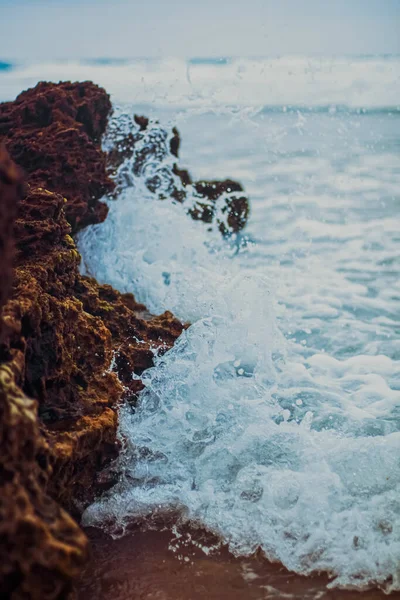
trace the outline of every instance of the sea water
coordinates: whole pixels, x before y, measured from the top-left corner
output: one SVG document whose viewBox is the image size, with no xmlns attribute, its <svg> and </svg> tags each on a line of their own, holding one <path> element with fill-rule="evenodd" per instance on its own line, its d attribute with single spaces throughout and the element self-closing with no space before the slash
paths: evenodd
<svg viewBox="0 0 400 600">
<path fill-rule="evenodd" d="M 120 464 L 124 475 L 119 484 L 85 511 L 84 524 L 107 524 L 117 536 L 132 519 L 171 512 L 217 533 L 235 555 L 249 555 L 260 547 L 269 559 L 281 561 L 288 569 L 305 574 L 324 569 L 334 576 L 331 586 L 362 587 L 377 584 L 388 591 L 400 588 L 400 59 L 396 57 L 319 58 L 285 57 L 248 60 L 139 61 L 108 64 L 23 65 L 1 75 L 9 92 L 36 78 L 91 78 L 108 87 L 119 107 L 117 114 L 139 112 L 159 119 L 164 126 L 177 125 L 182 137 L 181 164 L 188 167 L 196 179 L 235 178 L 243 184 L 251 200 L 251 214 L 245 232 L 224 241 L 219 232 L 189 218 L 180 204 L 155 200 L 139 178 L 109 202 L 110 212 L 105 223 L 84 230 L 79 241 L 85 271 L 123 291 L 131 291 L 155 313 L 168 309 L 192 324 L 165 356 L 155 356 L 155 366 L 142 375 L 145 386 L 136 408 L 121 407 L 119 433 L 125 445 Z"/>
</svg>

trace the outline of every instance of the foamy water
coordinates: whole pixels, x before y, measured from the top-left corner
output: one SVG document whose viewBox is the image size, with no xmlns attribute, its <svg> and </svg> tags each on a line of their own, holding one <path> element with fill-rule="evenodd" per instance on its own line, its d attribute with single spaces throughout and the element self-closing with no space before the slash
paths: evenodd
<svg viewBox="0 0 400 600">
<path fill-rule="evenodd" d="M 123 60 L 57 61 L 37 64 L 25 62 L 15 64 L 1 73 L 0 101 L 12 99 L 22 90 L 44 79 L 52 81 L 90 79 L 104 86 L 116 102 L 148 103 L 181 107 L 207 107 L 213 109 L 234 105 L 246 107 L 301 105 L 314 107 L 347 106 L 357 109 L 390 107 L 399 109 L 400 103 L 398 90 L 400 73 L 400 59 L 398 55 L 382 57 L 338 57 L 326 58 L 294 55 L 281 57 L 244 59 L 236 58 L 180 60 L 175 58 Z"/>
<path fill-rule="evenodd" d="M 62 68 L 62 78 L 91 77 L 107 86 L 119 102 L 152 103 L 139 109 L 179 127 L 183 141 L 181 161 L 198 178 L 237 178 L 250 194 L 252 210 L 244 235 L 228 241 L 187 216 L 181 205 L 154 200 L 139 177 L 110 204 L 110 214 L 104 224 L 86 229 L 79 239 L 85 270 L 122 291 L 131 291 L 155 313 L 168 309 L 192 324 L 173 348 L 142 376 L 146 386 L 135 412 L 127 406 L 120 413 L 120 436 L 126 441 L 122 462 L 124 476 L 119 484 L 84 513 L 84 524 L 113 523 L 112 530 L 119 535 L 131 518 L 179 509 L 183 519 L 193 520 L 218 533 L 236 555 L 249 555 L 261 546 L 267 557 L 303 574 L 323 569 L 335 575 L 332 585 L 363 587 L 378 584 L 388 591 L 400 588 L 400 166 L 399 59 L 311 59 L 290 57 L 265 61 L 227 61 L 216 64 L 174 61 L 104 65 L 70 64 Z M 60 66 L 25 67 L 2 76 L 10 87 L 47 70 L 49 78 L 60 78 Z"/>
</svg>

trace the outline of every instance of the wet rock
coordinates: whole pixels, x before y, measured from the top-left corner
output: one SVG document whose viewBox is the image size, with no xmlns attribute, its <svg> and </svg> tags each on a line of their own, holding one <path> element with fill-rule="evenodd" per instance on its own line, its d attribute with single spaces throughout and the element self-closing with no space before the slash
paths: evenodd
<svg viewBox="0 0 400 600">
<path fill-rule="evenodd" d="M 42 83 L 18 96 L 15 102 L 0 104 L 0 144 L 4 144 L 13 160 L 0 148 L 0 537 L 0 585 L 2 598 L 65 599 L 87 555 L 87 540 L 67 511 L 77 518 L 95 495 L 113 485 L 119 476 L 112 463 L 120 450 L 117 438 L 117 405 L 124 400 L 134 404 L 142 386 L 141 373 L 153 364 L 154 354 L 169 349 L 185 327 L 169 312 L 155 317 L 130 294 L 122 294 L 79 273 L 80 257 L 72 235 L 88 224 L 102 222 L 108 209 L 100 200 L 105 193 L 112 194 L 115 185 L 134 185 L 138 177 L 143 178 L 150 193 L 160 199 L 172 198 L 182 203 L 192 217 L 217 226 L 224 234 L 242 229 L 248 214 L 248 202 L 239 183 L 233 181 L 193 183 L 191 175 L 177 164 L 180 140 L 177 129 L 168 132 L 144 117 L 138 117 L 111 143 L 108 136 L 108 157 L 102 150 L 99 142 L 105 130 L 111 106 L 107 92 L 89 82 L 52 84 Z M 22 184 L 21 173 L 15 162 L 25 171 L 26 186 Z"/>
<path fill-rule="evenodd" d="M 88 553 L 88 541 L 75 522 L 46 491 L 48 482 L 52 475 L 50 463 L 51 450 L 41 432 L 37 412 L 37 403 L 26 396 L 15 382 L 15 362 L 10 365 L 0 364 L 0 537 L 1 541 L 0 558 L 0 586 L 2 598 L 30 598 L 38 600 L 66 598 L 72 587 L 72 581 L 79 573 L 86 561 Z"/>
<path fill-rule="evenodd" d="M 116 406 L 120 398 L 128 395 L 131 399 L 142 387 L 140 378 L 132 379 L 132 373 L 139 374 L 153 364 L 154 350 L 169 348 L 182 331 L 183 325 L 169 313 L 156 317 L 148 313 L 143 305 L 137 303 L 131 294 L 120 294 L 109 286 L 101 286 L 93 279 L 82 277 L 78 271 L 80 256 L 70 235 L 70 228 L 64 213 L 65 202 L 62 196 L 39 188 L 30 188 L 27 195 L 20 202 L 15 226 L 16 262 L 12 294 L 2 310 L 3 320 L 7 325 L 0 349 L 3 359 L 20 364 L 17 383 L 28 396 L 38 401 L 40 419 L 52 452 L 53 476 L 49 483 L 50 492 L 63 506 L 76 515 L 94 498 L 96 472 L 117 456 L 116 432 L 117 422 Z"/>
<path fill-rule="evenodd" d="M 113 368 L 124 388 L 122 398 L 127 399 L 132 403 L 136 402 L 137 393 L 143 389 L 140 377 L 144 370 L 152 366 L 155 353 L 161 354 L 171 347 L 186 326 L 179 321 L 168 311 L 159 316 L 155 316 L 148 312 L 143 304 L 137 303 L 133 295 L 129 293 L 121 294 L 108 285 L 99 285 L 94 279 L 87 277 L 82 277 L 76 285 L 76 295 L 82 301 L 84 309 L 91 314 L 102 319 L 111 333 L 114 353 L 113 362 Z"/>
<path fill-rule="evenodd" d="M 103 220 L 107 211 L 98 199 L 113 186 L 105 171 L 105 158 L 99 143 L 109 109 L 109 100 L 105 91 L 90 83 L 80 84 L 42 84 L 20 95 L 16 102 L 0 105 L 0 143 L 4 142 L 12 157 L 23 165 L 29 185 L 22 187 L 20 171 L 4 151 L 0 151 L 0 420 L 0 587 L 3 598 L 65 599 L 87 555 L 87 540 L 65 508 L 76 518 L 97 493 L 111 485 L 116 476 L 111 465 L 119 450 L 117 438 L 117 405 L 126 396 L 133 402 L 142 386 L 139 374 L 153 362 L 154 352 L 169 349 L 184 327 L 169 312 L 157 317 L 151 314 L 129 294 L 122 294 L 79 274 L 80 257 L 71 234 L 86 224 Z"/>
<path fill-rule="evenodd" d="M 12 265 L 14 250 L 14 242 L 11 233 L 14 221 L 17 211 L 17 204 L 22 192 L 22 178 L 21 173 L 17 166 L 13 163 L 4 147 L 0 146 L 0 199 L 1 197 L 0 209 L 0 308 L 4 303 L 11 287 L 12 279 Z"/>
<path fill-rule="evenodd" d="M 197 195 L 204 199 L 204 201 L 198 200 L 189 212 L 194 219 L 203 221 L 207 223 L 212 223 L 213 219 L 217 220 L 221 233 L 225 234 L 242 230 L 246 224 L 249 213 L 249 202 L 240 183 L 228 179 L 223 181 L 199 181 L 194 183 L 193 186 L 196 191 Z"/>
<path fill-rule="evenodd" d="M 1 598 L 24 598 L 41 599 L 66 598 L 71 588 L 71 582 L 79 573 L 87 558 L 88 543 L 85 536 L 71 517 L 47 493 L 48 482 L 52 475 L 50 447 L 41 431 L 37 411 L 37 402 L 27 397 L 16 382 L 21 381 L 24 364 L 21 353 L 16 348 L 14 354 L 6 356 L 2 353 L 0 368 L 0 581 Z M 13 241 L 12 226 L 23 191 L 21 173 L 2 147 L 0 156 L 0 310 L 11 288 L 12 276 Z M 10 333 L 10 321 L 3 311 L 0 315 L 0 342 L 4 351 L 4 340 Z"/>
<path fill-rule="evenodd" d="M 99 144 L 101 136 L 105 129 L 111 106 L 109 97 L 103 89 L 90 82 L 53 84 L 41 82 L 34 88 L 21 93 L 14 102 L 0 103 L 0 135 L 15 162 L 24 169 L 29 184 L 59 193 L 68 199 L 65 215 L 74 232 L 89 224 L 103 221 L 107 214 L 107 206 L 98 200 L 106 193 L 112 191 L 113 185 L 105 170 L 106 157 Z"/>
<path fill-rule="evenodd" d="M 240 183 L 229 179 L 221 181 L 194 181 L 188 170 L 180 168 L 177 162 L 180 144 L 180 135 L 175 126 L 170 133 L 156 122 L 142 116 L 118 115 L 111 120 L 106 139 L 108 154 L 108 164 L 111 175 L 116 183 L 117 191 L 127 186 L 135 186 L 140 178 L 151 193 L 159 200 L 172 199 L 183 204 L 187 212 L 196 220 L 201 220 L 210 225 L 215 224 L 223 235 L 235 233 L 243 229 L 246 224 L 249 213 L 249 201 Z"/>
</svg>

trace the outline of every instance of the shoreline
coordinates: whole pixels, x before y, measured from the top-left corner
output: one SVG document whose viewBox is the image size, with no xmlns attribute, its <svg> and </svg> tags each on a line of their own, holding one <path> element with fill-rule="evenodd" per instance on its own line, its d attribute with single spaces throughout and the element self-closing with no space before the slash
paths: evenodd
<svg viewBox="0 0 400 600">
<path fill-rule="evenodd" d="M 171 529 L 142 530 L 138 528 L 121 538 L 113 539 L 102 530 L 93 528 L 85 530 L 92 547 L 91 559 L 77 584 L 77 600 L 133 600 L 204 600 L 272 600 L 276 599 L 299 600 L 369 600 L 400 599 L 400 591 L 388 595 L 376 588 L 365 590 L 328 589 L 329 578 L 325 575 L 303 576 L 289 571 L 279 563 L 270 563 L 260 554 L 252 557 L 236 558 L 223 546 L 208 555 L 198 546 L 207 546 L 216 540 L 203 531 L 187 528 L 182 529 L 179 539 Z"/>
</svg>

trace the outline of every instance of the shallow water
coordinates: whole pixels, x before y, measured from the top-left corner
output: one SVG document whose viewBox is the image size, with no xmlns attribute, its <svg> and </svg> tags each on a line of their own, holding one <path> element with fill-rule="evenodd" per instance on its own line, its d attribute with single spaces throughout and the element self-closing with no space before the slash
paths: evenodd
<svg viewBox="0 0 400 600">
<path fill-rule="evenodd" d="M 244 235 L 228 240 L 187 217 L 180 205 L 153 200 L 140 178 L 111 203 L 106 223 L 86 230 L 79 240 L 86 271 L 124 291 L 132 291 L 155 313 L 168 309 L 193 324 L 170 352 L 155 360 L 155 367 L 144 374 L 145 390 L 134 413 L 128 406 L 121 410 L 120 433 L 126 448 L 121 460 L 124 475 L 119 485 L 85 512 L 86 525 L 105 525 L 115 535 L 121 535 L 132 520 L 156 513 L 178 512 L 181 521 L 196 523 L 219 535 L 233 554 L 244 558 L 261 549 L 265 556 L 302 575 L 324 570 L 335 576 L 330 586 L 366 588 L 377 584 L 387 591 L 400 590 L 400 173 L 399 59 L 313 60 L 287 58 L 271 61 L 233 61 L 217 65 L 175 62 L 65 67 L 78 76 L 91 70 L 125 104 L 135 99 L 134 111 L 158 117 L 163 124 L 176 123 L 182 136 L 181 162 L 198 178 L 235 178 L 242 182 L 250 196 L 252 212 Z M 8 87 L 35 77 L 35 66 L 4 74 Z"/>
<path fill-rule="evenodd" d="M 205 553 L 202 548 L 212 546 L 213 541 L 202 531 L 187 530 L 181 533 L 168 531 L 136 531 L 114 541 L 100 530 L 92 529 L 87 531 L 93 547 L 91 559 L 77 586 L 77 600 L 86 600 L 181 600 L 291 600 L 383 600 L 388 597 L 375 589 L 361 595 L 358 591 L 328 590 L 326 576 L 303 577 L 290 572 L 280 565 L 267 563 L 260 555 L 250 558 L 235 558 L 219 545 L 210 553 Z M 390 598 L 396 600 L 400 599 L 400 593 L 393 593 Z"/>
</svg>

